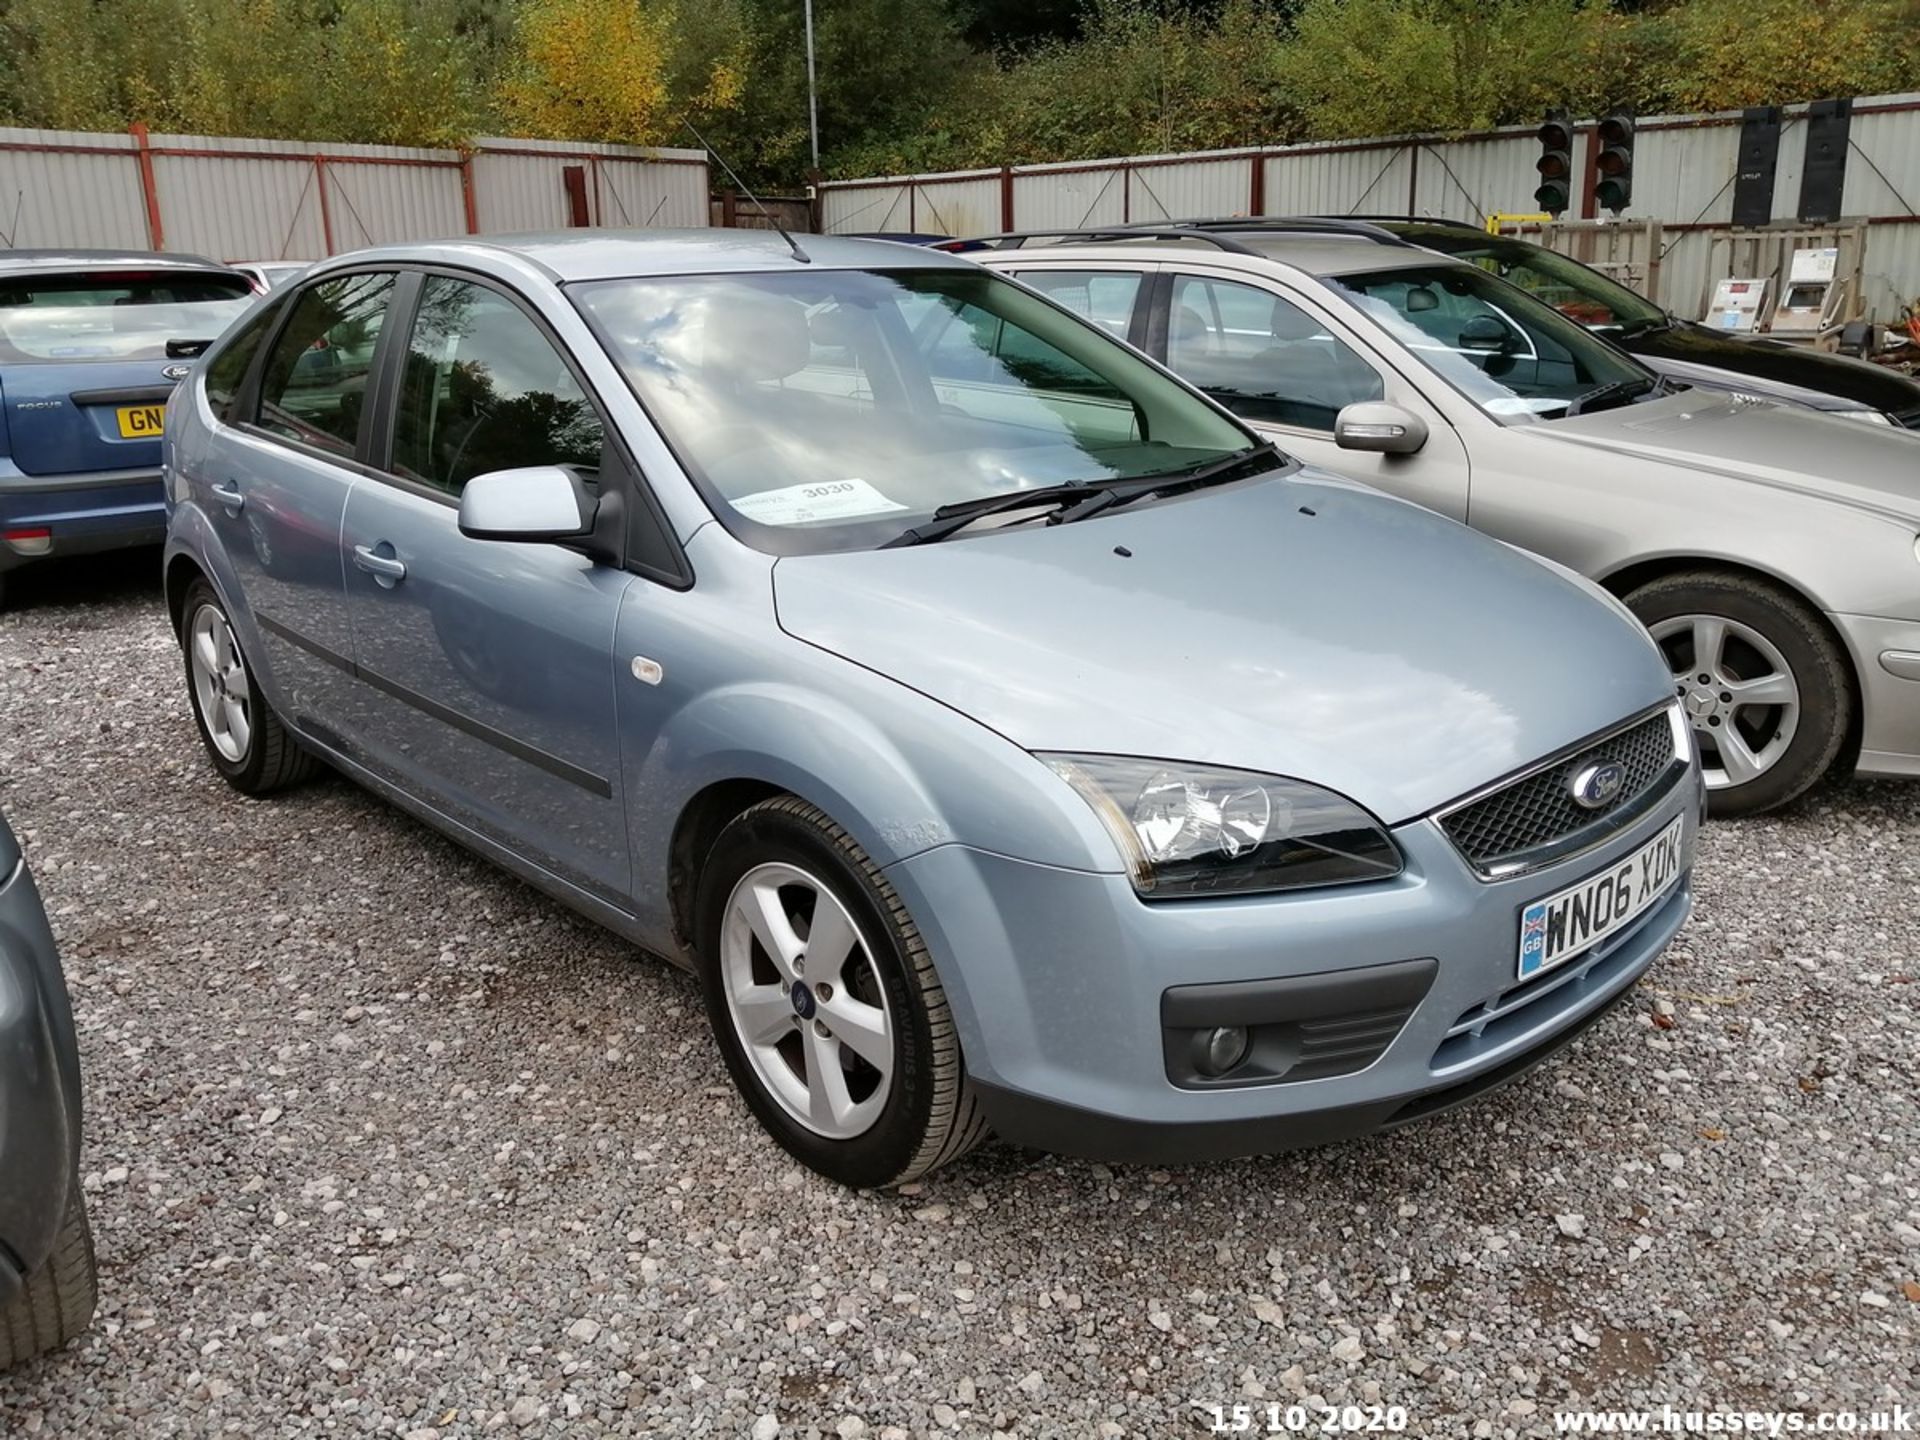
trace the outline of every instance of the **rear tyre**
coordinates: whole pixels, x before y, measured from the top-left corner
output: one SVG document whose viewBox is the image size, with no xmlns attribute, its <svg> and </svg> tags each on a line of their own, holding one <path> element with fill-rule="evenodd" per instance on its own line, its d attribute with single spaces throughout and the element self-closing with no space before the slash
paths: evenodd
<svg viewBox="0 0 1920 1440">
<path fill-rule="evenodd" d="M 797 1159 L 829 1179 L 860 1188 L 900 1185 L 960 1157 L 987 1138 L 987 1127 L 971 1091 L 948 1003 L 920 934 L 886 877 L 849 835 L 819 810 L 794 797 L 779 797 L 745 811 L 722 831 L 705 861 L 696 898 L 696 935 L 700 974 L 711 1027 L 735 1084 L 761 1124 Z"/>
<path fill-rule="evenodd" d="M 77 1185 L 72 1188 L 60 1234 L 50 1258 L 28 1279 L 24 1290 L 8 1305 L 0 1310 L 0 1371 L 25 1359 L 61 1347 L 87 1327 L 93 1315 L 97 1299 L 95 1255 L 83 1199 Z"/>
<path fill-rule="evenodd" d="M 241 649 L 225 607 L 211 585 L 203 578 L 192 581 L 183 600 L 180 635 L 190 699 L 200 736 L 216 769 L 235 789 L 252 796 L 264 795 L 308 779 L 318 769 L 318 761 L 298 745 L 266 700 Z"/>
<path fill-rule="evenodd" d="M 1780 588 L 1755 578 L 1714 572 L 1690 572 L 1664 577 L 1634 591 L 1625 601 L 1661 646 L 1700 749 L 1713 817 L 1738 817 L 1773 810 L 1801 796 L 1831 769 L 1848 735 L 1855 703 L 1850 668 L 1839 645 L 1814 611 Z"/>
</svg>

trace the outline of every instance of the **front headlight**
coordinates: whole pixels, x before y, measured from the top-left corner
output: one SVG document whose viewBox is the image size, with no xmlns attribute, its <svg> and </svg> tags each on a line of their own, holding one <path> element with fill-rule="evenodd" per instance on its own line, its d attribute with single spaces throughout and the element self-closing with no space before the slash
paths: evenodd
<svg viewBox="0 0 1920 1440">
<path fill-rule="evenodd" d="M 1235 769 L 1130 756 L 1043 754 L 1038 757 L 1070 784 L 1095 811 L 1126 858 L 1136 892 L 1147 898 L 1234 895 L 1366 882 L 1394 877 L 1404 868 L 1401 853 L 1380 823 L 1356 804 L 1335 793 L 1301 781 Z"/>
<path fill-rule="evenodd" d="M 1870 409 L 1848 409 L 1846 410 L 1831 410 L 1826 413 L 1842 418 L 1890 427 L 1894 422 L 1886 413 Z"/>
</svg>

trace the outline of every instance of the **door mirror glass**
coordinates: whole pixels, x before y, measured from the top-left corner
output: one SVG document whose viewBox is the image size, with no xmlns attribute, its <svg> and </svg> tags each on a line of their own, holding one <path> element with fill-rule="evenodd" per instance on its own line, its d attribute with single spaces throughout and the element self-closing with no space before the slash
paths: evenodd
<svg viewBox="0 0 1920 1440">
<path fill-rule="evenodd" d="M 461 492 L 458 513 L 459 530 L 469 538 L 500 541 L 542 542 L 581 538 L 590 533 L 599 503 L 575 473 L 559 466 L 536 466 L 490 472 L 468 478 Z"/>
<path fill-rule="evenodd" d="M 1508 349 L 1512 342 L 1512 331 L 1493 315 L 1481 315 L 1468 320 L 1459 331 L 1459 344 L 1463 350 L 1500 353 Z"/>
<path fill-rule="evenodd" d="M 1424 420 L 1401 407 L 1387 402 L 1367 402 L 1349 405 L 1340 411 L 1335 424 L 1335 442 L 1340 449 L 1387 454 L 1411 454 L 1420 450 L 1427 441 L 1429 430 Z"/>
</svg>

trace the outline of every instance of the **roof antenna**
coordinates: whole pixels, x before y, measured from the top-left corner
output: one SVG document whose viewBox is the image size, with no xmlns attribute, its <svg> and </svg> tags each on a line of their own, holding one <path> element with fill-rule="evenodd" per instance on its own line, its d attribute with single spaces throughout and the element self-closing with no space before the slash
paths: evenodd
<svg viewBox="0 0 1920 1440">
<path fill-rule="evenodd" d="M 710 145 L 688 117 L 682 116 L 682 123 L 705 151 L 717 161 L 728 177 L 753 203 L 761 215 L 780 235 L 790 248 L 795 259 L 802 263 L 812 263 L 811 258 L 749 188 L 740 179 L 723 157 Z"/>
</svg>

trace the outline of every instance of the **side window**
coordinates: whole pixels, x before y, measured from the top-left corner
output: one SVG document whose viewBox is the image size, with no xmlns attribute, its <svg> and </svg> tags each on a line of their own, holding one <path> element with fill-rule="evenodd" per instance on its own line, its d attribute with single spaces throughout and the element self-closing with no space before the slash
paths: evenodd
<svg viewBox="0 0 1920 1440">
<path fill-rule="evenodd" d="M 400 475 L 456 496 L 475 474 L 540 465 L 570 465 L 594 475 L 600 468 L 604 434 L 598 415 L 559 353 L 525 312 L 498 292 L 464 280 L 435 276 L 426 279 L 405 357 L 394 427 L 393 469 Z"/>
<path fill-rule="evenodd" d="M 1246 419 L 1331 433 L 1337 413 L 1348 404 L 1384 398 L 1384 384 L 1372 366 L 1310 316 L 1286 300 L 1255 286 L 1192 276 L 1174 278 L 1168 334 L 1168 367 Z"/>
<path fill-rule="evenodd" d="M 1144 275 L 1140 273 L 1049 270 L 1018 272 L 1022 281 L 1083 318 L 1091 321 L 1118 338 L 1126 338 Z"/>
<path fill-rule="evenodd" d="M 232 407 L 249 369 L 266 335 L 282 313 L 283 307 L 277 304 L 269 304 L 239 328 L 233 338 L 207 363 L 203 386 L 209 404 L 218 418 L 230 423 L 235 419 Z"/>
<path fill-rule="evenodd" d="M 261 383 L 258 425 L 271 433 L 347 458 L 355 448 L 376 343 L 392 297 L 396 277 L 390 273 L 350 275 L 323 281 L 301 290 L 267 360 Z"/>
</svg>

